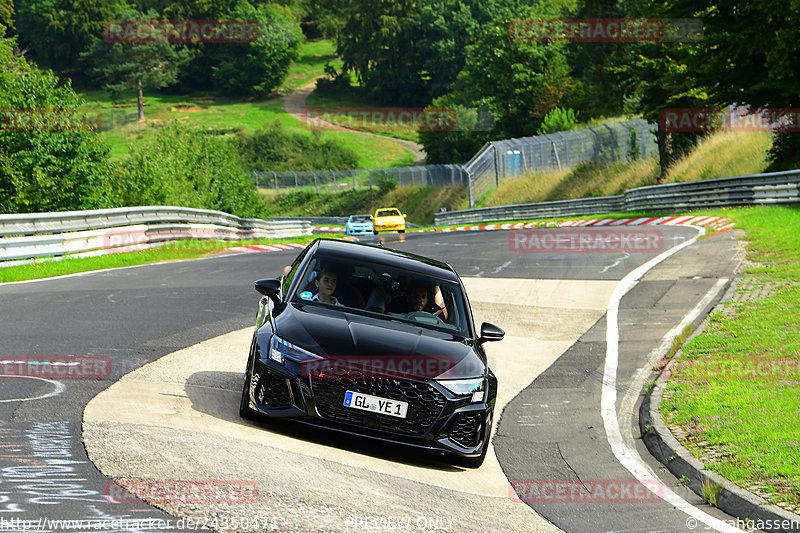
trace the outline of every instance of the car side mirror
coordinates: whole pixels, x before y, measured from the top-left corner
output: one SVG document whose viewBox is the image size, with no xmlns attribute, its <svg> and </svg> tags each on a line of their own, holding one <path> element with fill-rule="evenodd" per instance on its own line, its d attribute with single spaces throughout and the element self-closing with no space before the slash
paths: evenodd
<svg viewBox="0 0 800 533">
<path fill-rule="evenodd" d="M 479 344 L 484 342 L 491 341 L 498 341 L 503 339 L 505 334 L 504 330 L 488 322 L 485 322 L 481 325 L 480 336 L 477 341 Z"/>
<path fill-rule="evenodd" d="M 406 214 L 402 214 L 402 217 L 405 219 L 407 215 Z"/>
<path fill-rule="evenodd" d="M 281 282 L 277 279 L 263 279 L 255 282 L 255 290 L 261 294 L 268 297 L 277 305 L 280 303 L 279 294 L 280 294 Z"/>
</svg>

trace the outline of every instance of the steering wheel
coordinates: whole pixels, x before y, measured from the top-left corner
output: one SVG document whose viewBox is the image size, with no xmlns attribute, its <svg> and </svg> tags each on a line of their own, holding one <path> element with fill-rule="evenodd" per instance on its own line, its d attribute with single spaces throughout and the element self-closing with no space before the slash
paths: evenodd
<svg viewBox="0 0 800 533">
<path fill-rule="evenodd" d="M 408 313 L 407 313 L 406 317 L 411 320 L 441 326 L 445 325 L 444 321 L 439 317 L 425 311 L 413 311 Z"/>
</svg>

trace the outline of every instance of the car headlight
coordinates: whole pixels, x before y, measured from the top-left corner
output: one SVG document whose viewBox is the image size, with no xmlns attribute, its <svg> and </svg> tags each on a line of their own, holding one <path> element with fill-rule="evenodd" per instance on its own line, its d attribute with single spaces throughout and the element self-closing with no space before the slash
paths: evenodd
<svg viewBox="0 0 800 533">
<path fill-rule="evenodd" d="M 466 396 L 467 395 L 471 395 L 471 402 L 479 402 L 483 401 L 485 394 L 485 382 L 484 378 L 475 378 L 471 379 L 451 380 L 441 380 L 437 382 L 454 394 Z"/>
<path fill-rule="evenodd" d="M 284 364 L 284 357 L 296 362 L 301 363 L 310 360 L 320 359 L 320 357 L 300 348 L 274 334 L 270 342 L 269 353 L 269 358 L 274 361 L 280 364 Z"/>
</svg>

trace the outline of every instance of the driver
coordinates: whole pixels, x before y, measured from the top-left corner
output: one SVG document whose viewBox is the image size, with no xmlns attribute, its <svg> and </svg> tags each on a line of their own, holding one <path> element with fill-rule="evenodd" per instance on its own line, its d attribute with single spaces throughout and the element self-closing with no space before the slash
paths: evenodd
<svg viewBox="0 0 800 533">
<path fill-rule="evenodd" d="M 432 302 L 429 296 L 431 291 L 427 285 L 419 281 L 415 281 L 410 284 L 405 294 L 404 298 L 398 300 L 390 306 L 388 312 L 397 313 L 406 313 L 424 311 L 432 314 L 435 316 L 441 316 L 442 320 L 447 320 L 447 311 L 440 287 L 436 284 L 432 289 L 434 296 Z"/>
</svg>

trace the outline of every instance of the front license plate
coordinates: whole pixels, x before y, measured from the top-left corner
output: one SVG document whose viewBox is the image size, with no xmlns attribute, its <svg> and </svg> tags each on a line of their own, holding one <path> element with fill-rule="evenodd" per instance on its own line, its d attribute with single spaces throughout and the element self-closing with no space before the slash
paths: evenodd
<svg viewBox="0 0 800 533">
<path fill-rule="evenodd" d="M 351 391 L 347 391 L 344 400 L 344 406 L 357 409 L 378 413 L 401 418 L 406 418 L 408 406 L 407 402 L 398 401 L 379 397 Z"/>
</svg>

